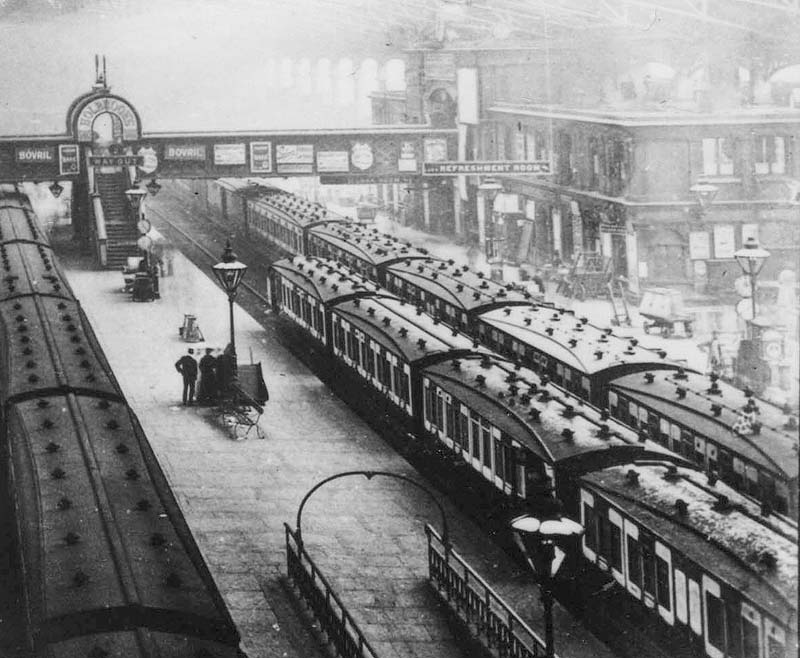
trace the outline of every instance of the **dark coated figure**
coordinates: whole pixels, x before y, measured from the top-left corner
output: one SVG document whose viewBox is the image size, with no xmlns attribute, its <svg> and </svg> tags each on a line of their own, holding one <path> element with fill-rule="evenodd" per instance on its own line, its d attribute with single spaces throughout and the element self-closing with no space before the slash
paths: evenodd
<svg viewBox="0 0 800 658">
<path fill-rule="evenodd" d="M 212 354 L 213 348 L 205 348 L 205 354 L 200 360 L 199 364 L 200 378 L 197 399 L 199 404 L 204 405 L 213 404 L 218 394 L 217 379 L 217 360 Z"/>
<path fill-rule="evenodd" d="M 194 404 L 195 388 L 198 372 L 198 364 L 194 357 L 194 350 L 189 347 L 188 353 L 180 358 L 175 364 L 176 370 L 182 375 L 183 381 L 183 389 L 182 396 L 183 404 L 190 406 Z"/>
</svg>

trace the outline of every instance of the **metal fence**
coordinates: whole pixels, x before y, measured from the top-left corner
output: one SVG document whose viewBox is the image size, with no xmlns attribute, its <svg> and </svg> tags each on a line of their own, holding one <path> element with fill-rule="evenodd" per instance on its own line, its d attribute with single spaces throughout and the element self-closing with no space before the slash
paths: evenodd
<svg viewBox="0 0 800 658">
<path fill-rule="evenodd" d="M 290 527 L 284 523 L 285 529 L 288 575 L 320 625 L 330 644 L 335 648 L 337 655 L 346 658 L 379 658 L 339 598 L 306 551 L 304 547 Z"/>
<path fill-rule="evenodd" d="M 503 658 L 533 658 L 545 655 L 545 643 L 491 588 L 459 555 L 452 550 L 446 551 L 441 537 L 431 526 L 426 524 L 428 547 L 429 579 L 442 599 L 460 619 L 481 644 L 493 654 Z"/>
</svg>

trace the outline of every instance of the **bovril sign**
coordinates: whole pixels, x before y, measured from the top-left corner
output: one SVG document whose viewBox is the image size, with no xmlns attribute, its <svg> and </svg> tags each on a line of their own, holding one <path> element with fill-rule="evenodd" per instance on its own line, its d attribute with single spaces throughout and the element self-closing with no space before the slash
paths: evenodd
<svg viewBox="0 0 800 658">
<path fill-rule="evenodd" d="M 49 146 L 26 146 L 22 147 L 18 146 L 15 149 L 15 161 L 18 163 L 29 164 L 52 163 L 56 162 L 55 147 Z"/>
</svg>

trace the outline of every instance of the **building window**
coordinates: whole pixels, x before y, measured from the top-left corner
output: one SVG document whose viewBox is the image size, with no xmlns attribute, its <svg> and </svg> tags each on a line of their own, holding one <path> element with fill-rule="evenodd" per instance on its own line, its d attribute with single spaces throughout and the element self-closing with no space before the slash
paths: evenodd
<svg viewBox="0 0 800 658">
<path fill-rule="evenodd" d="M 786 159 L 785 139 L 781 136 L 754 136 L 754 168 L 755 174 L 761 175 L 768 174 L 784 174 L 786 171 Z"/>
<path fill-rule="evenodd" d="M 732 176 L 734 173 L 734 143 L 732 139 L 728 138 L 706 138 L 702 140 L 703 160 L 703 174 L 711 176 Z"/>
</svg>

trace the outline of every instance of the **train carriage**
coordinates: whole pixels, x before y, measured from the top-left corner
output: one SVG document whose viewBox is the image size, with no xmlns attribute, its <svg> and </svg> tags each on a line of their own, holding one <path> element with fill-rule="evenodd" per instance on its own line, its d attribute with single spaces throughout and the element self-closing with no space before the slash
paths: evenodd
<svg viewBox="0 0 800 658">
<path fill-rule="evenodd" d="M 618 465 L 580 477 L 580 519 L 586 530 L 582 540 L 582 554 L 641 607 L 660 630 L 675 635 L 696 648 L 697 654 L 717 658 L 782 658 L 797 654 L 797 526 L 774 516 L 762 516 L 758 507 L 720 482 L 715 484 L 696 471 L 661 465 Z"/>
<path fill-rule="evenodd" d="M 629 425 L 646 429 L 654 440 L 693 461 L 700 467 L 713 472 L 731 486 L 769 505 L 778 512 L 798 515 L 798 430 L 796 418 L 768 402 L 755 399 L 750 392 L 740 390 L 718 379 L 715 375 L 707 376 L 679 370 L 672 372 L 648 372 L 622 376 L 610 382 L 608 398 L 610 413 Z"/>
<path fill-rule="evenodd" d="M 3 601 L 12 615 L 1 631 L 14 630 L 13 642 L 42 657 L 69 658 L 88 655 L 163 656 L 215 655 L 224 658 L 239 656 L 239 635 L 143 432 L 126 401 L 84 313 L 63 276 L 28 201 L 14 185 L 0 187 L 0 252 L 5 273 L 0 291 L 0 467 L 0 479 L 5 494 L 0 499 L 3 545 L 13 569 L 10 589 L 20 594 L 22 603 Z"/>
<path fill-rule="evenodd" d="M 513 284 L 502 284 L 486 278 L 483 274 L 470 270 L 468 266 L 456 266 L 453 260 L 444 261 L 430 258 L 424 260 L 408 259 L 386 266 L 385 283 L 388 290 L 423 307 L 427 313 L 463 331 L 470 332 L 474 330 L 476 319 L 481 313 L 501 307 L 520 305 L 526 306 L 535 300 L 529 292 L 517 289 Z"/>
<path fill-rule="evenodd" d="M 284 259 L 273 264 L 270 269 L 269 280 L 269 297 L 274 308 L 291 317 L 294 322 L 302 327 L 322 345 L 328 346 L 331 327 L 328 307 L 337 302 L 375 294 L 380 289 L 377 285 L 342 268 L 335 262 L 312 257 L 297 256 L 291 259 Z"/>
<path fill-rule="evenodd" d="M 424 429 L 469 465 L 498 491 L 512 498 L 535 500 L 553 487 L 563 496 L 570 496 L 568 484 L 577 475 L 609 464 L 626 462 L 636 458 L 674 459 L 672 454 L 561 388 L 545 382 L 535 373 L 494 354 L 484 354 L 438 362 L 424 367 L 422 374 L 424 397 Z"/>
<path fill-rule="evenodd" d="M 319 257 L 337 261 L 386 288 L 386 268 L 395 262 L 430 258 L 427 250 L 415 247 L 392 236 L 382 234 L 376 229 L 370 228 L 354 223 L 329 222 L 310 228 L 307 232 L 307 255 Z"/>
<path fill-rule="evenodd" d="M 578 317 L 570 310 L 533 305 L 529 306 L 508 306 L 483 313 L 477 318 L 477 336 L 481 343 L 548 376 L 556 383 L 595 405 L 605 407 L 607 403 L 607 386 L 609 381 L 624 374 L 649 370 L 677 370 L 681 364 L 668 360 L 666 351 L 642 347 L 636 338 L 624 338 L 613 333 L 612 328 L 601 328 L 589 323 L 586 317 Z"/>
<path fill-rule="evenodd" d="M 332 310 L 333 326 L 332 353 L 412 419 L 422 406 L 422 396 L 419 377 L 420 369 L 428 363 L 472 353 L 475 348 L 472 339 L 418 312 L 403 300 L 383 297 L 375 297 L 337 303 Z"/>
</svg>

